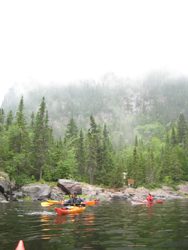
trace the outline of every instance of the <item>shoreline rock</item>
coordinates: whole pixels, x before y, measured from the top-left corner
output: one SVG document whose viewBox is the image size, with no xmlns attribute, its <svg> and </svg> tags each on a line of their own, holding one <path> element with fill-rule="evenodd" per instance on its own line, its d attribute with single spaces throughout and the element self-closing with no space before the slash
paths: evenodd
<svg viewBox="0 0 188 250">
<path fill-rule="evenodd" d="M 57 187 L 53 187 L 46 184 L 39 184 L 35 183 L 25 184 L 17 190 L 4 173 L 2 178 L 1 176 L 0 189 L 0 202 L 3 201 L 10 200 L 15 201 L 22 200 L 25 198 L 31 198 L 32 201 L 45 201 L 48 199 L 61 201 L 65 195 L 72 193 L 73 191 L 77 191 L 78 195 L 82 194 L 82 195 L 86 197 L 85 200 L 112 201 L 117 200 L 121 201 L 128 200 L 142 200 L 146 199 L 148 193 L 151 193 L 155 199 L 165 200 L 166 199 L 181 199 L 188 198 L 182 194 L 188 195 L 188 182 L 184 185 L 182 184 L 178 186 L 180 190 L 176 191 L 172 188 L 164 185 L 161 189 L 154 190 L 152 191 L 143 187 L 133 188 L 129 187 L 117 188 L 102 188 L 98 186 L 94 186 L 86 183 L 80 183 L 73 180 L 60 179 L 57 183 Z M 7 192 L 3 191 L 6 190 Z"/>
</svg>

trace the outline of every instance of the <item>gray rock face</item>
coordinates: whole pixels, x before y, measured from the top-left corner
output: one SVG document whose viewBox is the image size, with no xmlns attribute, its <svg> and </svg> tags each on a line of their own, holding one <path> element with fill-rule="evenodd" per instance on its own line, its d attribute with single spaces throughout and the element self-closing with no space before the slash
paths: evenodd
<svg viewBox="0 0 188 250">
<path fill-rule="evenodd" d="M 23 192 L 23 196 L 32 197 L 30 198 L 41 200 L 45 200 L 49 198 L 50 194 L 50 187 L 48 185 L 42 184 L 34 184 L 30 183 L 32 184 L 26 184 L 21 187 L 21 191 Z"/>
<path fill-rule="evenodd" d="M 23 193 L 21 192 L 14 191 L 11 196 L 11 200 L 13 201 L 17 201 L 18 200 L 23 199 Z"/>
<path fill-rule="evenodd" d="M 179 187 L 179 193 L 188 195 L 188 183 L 187 181 L 186 185 L 181 185 L 177 186 Z"/>
<path fill-rule="evenodd" d="M 80 185 L 81 184 L 73 180 L 61 179 L 59 179 L 58 182 L 57 186 L 61 188 L 66 194 L 70 194 L 74 192 L 75 191 L 76 191 L 78 195 L 82 194 L 82 186 Z"/>
<path fill-rule="evenodd" d="M 6 201 L 6 197 L 0 192 L 0 202 Z"/>
<path fill-rule="evenodd" d="M 52 200 L 62 201 L 64 194 L 65 196 L 65 191 L 64 193 L 60 187 L 53 187 L 50 193 L 50 195 L 49 199 Z"/>
<path fill-rule="evenodd" d="M 1 192 L 4 193 L 9 194 L 11 191 L 11 184 L 8 174 L 1 172 L 0 173 L 0 182 Z"/>
</svg>

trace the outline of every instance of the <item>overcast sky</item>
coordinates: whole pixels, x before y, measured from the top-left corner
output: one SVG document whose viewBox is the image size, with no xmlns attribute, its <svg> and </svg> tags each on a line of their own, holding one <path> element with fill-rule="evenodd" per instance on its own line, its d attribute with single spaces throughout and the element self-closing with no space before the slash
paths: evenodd
<svg viewBox="0 0 188 250">
<path fill-rule="evenodd" d="M 188 0 L 182 0 L 65 0 L 30 0 L 18 0 L 10 1 L 0 0 L 0 82 L 1 86 L 0 95 L 0 106 L 3 99 L 4 95 L 15 82 L 27 82 L 31 79 L 35 79 L 44 83 L 47 83 L 53 80 L 64 83 L 70 80 L 83 79 L 96 79 L 108 72 L 114 72 L 117 76 L 132 77 L 141 75 L 153 69 L 172 69 L 187 74 L 188 64 L 188 34 L 187 30 L 188 18 Z"/>
</svg>

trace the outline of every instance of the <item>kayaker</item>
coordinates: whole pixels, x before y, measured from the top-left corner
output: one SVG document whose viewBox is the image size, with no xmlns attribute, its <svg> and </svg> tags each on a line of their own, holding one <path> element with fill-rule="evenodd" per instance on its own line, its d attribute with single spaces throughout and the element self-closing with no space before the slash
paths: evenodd
<svg viewBox="0 0 188 250">
<path fill-rule="evenodd" d="M 70 199 L 66 201 L 67 202 L 63 204 L 66 206 L 67 205 L 78 205 L 82 203 L 80 202 L 84 202 L 84 200 L 77 196 L 77 192 L 75 190 L 71 196 L 70 194 Z"/>
<path fill-rule="evenodd" d="M 146 200 L 150 202 L 153 202 L 153 197 L 149 192 L 146 199 Z"/>
</svg>

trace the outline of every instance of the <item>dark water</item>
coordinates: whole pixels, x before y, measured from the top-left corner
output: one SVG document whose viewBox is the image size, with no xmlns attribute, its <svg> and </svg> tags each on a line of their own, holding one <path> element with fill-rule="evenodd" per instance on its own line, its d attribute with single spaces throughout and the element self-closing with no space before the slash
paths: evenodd
<svg viewBox="0 0 188 250">
<path fill-rule="evenodd" d="M 4 204 L 0 204 L 0 250 L 14 250 L 21 238 L 24 242 L 25 250 L 38 250 L 83 249 L 152 249 L 188 249 L 188 199 L 182 200 L 176 200 L 164 201 L 163 204 L 154 204 L 153 206 L 141 205 L 132 206 L 128 201 L 121 203 L 116 202 L 112 203 L 101 202 L 96 205 L 87 207 L 83 214 L 61 217 L 57 216 L 53 206 L 49 207 L 42 207 L 40 203 L 28 202 L 12 202 Z"/>
</svg>

